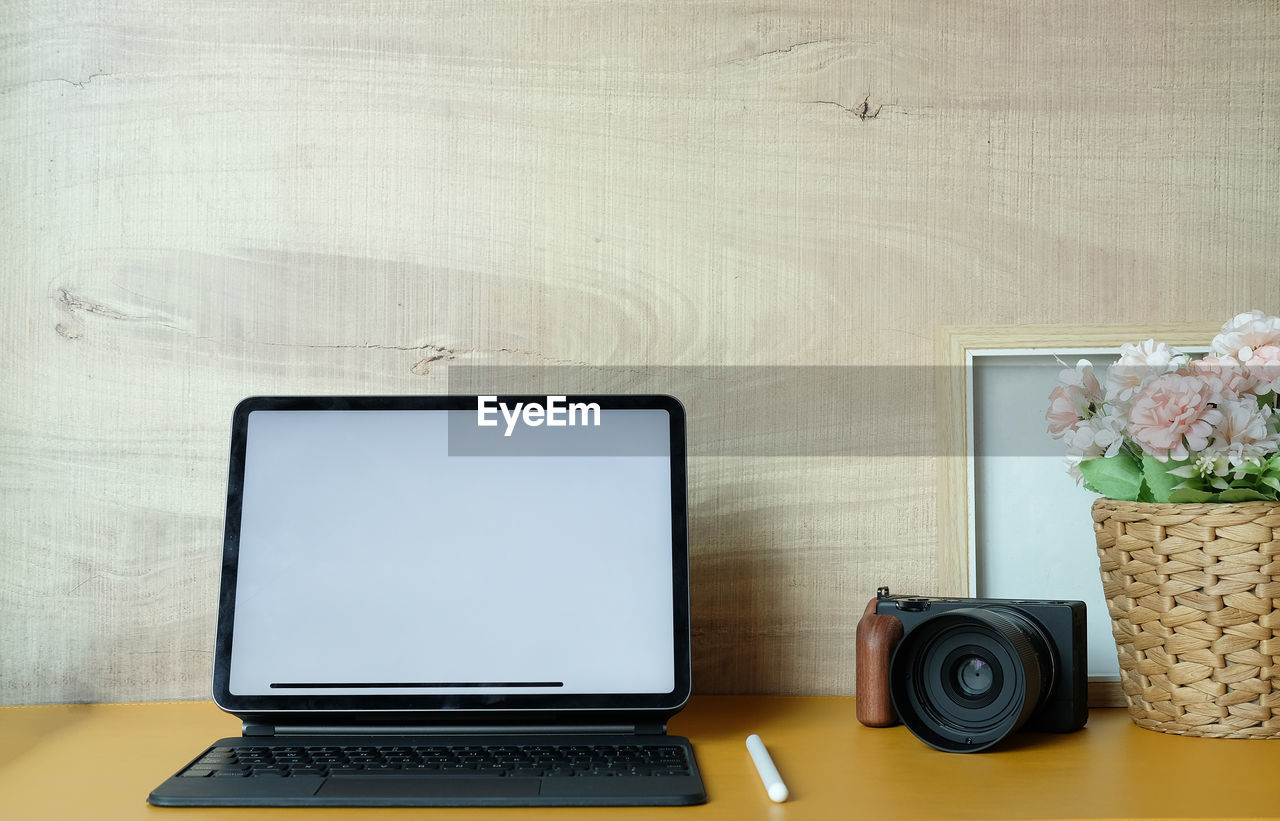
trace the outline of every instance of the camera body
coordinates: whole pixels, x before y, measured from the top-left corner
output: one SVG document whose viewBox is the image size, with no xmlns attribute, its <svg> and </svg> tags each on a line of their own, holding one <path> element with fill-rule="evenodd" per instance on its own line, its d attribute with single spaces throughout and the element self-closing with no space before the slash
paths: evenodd
<svg viewBox="0 0 1280 821">
<path fill-rule="evenodd" d="M 1087 649 L 1085 605 L 1082 601 L 949 598 L 892 595 L 882 587 L 868 605 L 858 628 L 858 718 L 867 726 L 888 726 L 900 720 L 926 743 L 946 751 L 970 752 L 988 748 L 1014 731 L 1067 732 L 1082 728 L 1087 720 Z"/>
</svg>

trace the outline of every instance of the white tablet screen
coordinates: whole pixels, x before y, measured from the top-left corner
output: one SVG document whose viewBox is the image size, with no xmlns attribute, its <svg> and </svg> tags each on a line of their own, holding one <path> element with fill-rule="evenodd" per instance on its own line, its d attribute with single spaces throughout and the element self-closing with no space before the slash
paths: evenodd
<svg viewBox="0 0 1280 821">
<path fill-rule="evenodd" d="M 605 409 L 590 441 L 642 443 L 637 455 L 593 455 L 594 446 L 569 450 L 577 455 L 449 455 L 449 421 L 475 426 L 475 411 L 413 410 L 375 411 L 252 411 L 248 418 L 229 686 L 233 695 L 425 695 L 666 693 L 674 689 L 671 469 L 668 414 L 662 410 Z M 555 436 L 585 438 L 560 428 Z"/>
</svg>

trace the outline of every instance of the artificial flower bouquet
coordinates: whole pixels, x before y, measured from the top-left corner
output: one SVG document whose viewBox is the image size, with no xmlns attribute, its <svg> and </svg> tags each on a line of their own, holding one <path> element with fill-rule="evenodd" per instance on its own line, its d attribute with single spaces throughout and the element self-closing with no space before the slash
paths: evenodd
<svg viewBox="0 0 1280 821">
<path fill-rule="evenodd" d="M 1088 359 L 1062 371 L 1045 415 L 1050 435 L 1066 443 L 1068 472 L 1090 490 L 1117 500 L 1165 503 L 1276 500 L 1280 494 L 1280 412 L 1276 411 L 1280 392 L 1280 319 L 1257 310 L 1232 317 L 1212 341 L 1210 353 L 1197 359 L 1156 340 L 1121 346 L 1121 356 L 1100 381 Z"/>
</svg>

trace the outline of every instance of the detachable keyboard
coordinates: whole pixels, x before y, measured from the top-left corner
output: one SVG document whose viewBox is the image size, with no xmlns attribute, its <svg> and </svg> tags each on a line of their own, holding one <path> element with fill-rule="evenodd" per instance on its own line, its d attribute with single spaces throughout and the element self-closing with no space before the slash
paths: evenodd
<svg viewBox="0 0 1280 821">
<path fill-rule="evenodd" d="M 222 738 L 154 790 L 147 800 L 157 806 L 605 806 L 684 805 L 704 802 L 707 796 L 689 739 L 660 733 L 595 734 L 591 733 L 471 733 L 463 735 L 295 734 Z"/>
</svg>

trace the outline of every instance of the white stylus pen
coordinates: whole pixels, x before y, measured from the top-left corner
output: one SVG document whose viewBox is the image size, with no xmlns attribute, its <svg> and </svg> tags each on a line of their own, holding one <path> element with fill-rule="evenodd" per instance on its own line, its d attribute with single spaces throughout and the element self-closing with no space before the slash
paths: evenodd
<svg viewBox="0 0 1280 821">
<path fill-rule="evenodd" d="M 750 734 L 746 740 L 746 746 L 770 798 L 774 803 L 781 803 L 787 800 L 789 792 L 761 739 L 758 734 Z"/>
</svg>

